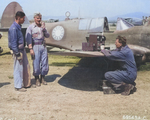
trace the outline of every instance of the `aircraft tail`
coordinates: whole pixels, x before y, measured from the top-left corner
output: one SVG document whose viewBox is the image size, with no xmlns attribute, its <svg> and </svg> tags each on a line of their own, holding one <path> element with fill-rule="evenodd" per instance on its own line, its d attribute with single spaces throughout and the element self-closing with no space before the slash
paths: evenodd
<svg viewBox="0 0 150 120">
<path fill-rule="evenodd" d="M 9 28 L 11 25 L 15 20 L 15 15 L 17 11 L 22 11 L 23 13 L 22 7 L 18 4 L 20 3 L 14 2 L 10 2 L 12 3 L 8 4 L 3 13 L 1 21 L 1 28 Z M 22 28 L 27 28 L 29 24 L 29 21 L 26 16 L 24 24 L 23 23 Z"/>
<path fill-rule="evenodd" d="M 116 30 L 125 30 L 134 26 L 134 25 L 128 22 L 121 18 L 118 18 L 117 21 L 117 25 Z"/>
<path fill-rule="evenodd" d="M 150 26 L 150 18 L 149 16 L 145 24 L 143 25 L 146 26 Z"/>
</svg>

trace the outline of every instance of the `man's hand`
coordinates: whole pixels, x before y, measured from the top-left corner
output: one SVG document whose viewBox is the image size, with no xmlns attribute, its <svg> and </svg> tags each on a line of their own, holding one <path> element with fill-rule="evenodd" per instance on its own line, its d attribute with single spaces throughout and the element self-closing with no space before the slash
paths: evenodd
<svg viewBox="0 0 150 120">
<path fill-rule="evenodd" d="M 22 53 L 16 53 L 15 55 L 20 64 L 22 64 L 23 60 L 23 56 Z"/>
<path fill-rule="evenodd" d="M 30 52 L 32 60 L 36 59 L 35 58 L 35 55 L 33 49 L 30 49 Z"/>
<path fill-rule="evenodd" d="M 13 50 L 10 50 L 11 55 L 13 56 Z"/>
<path fill-rule="evenodd" d="M 42 22 L 41 25 L 42 28 L 45 29 L 45 22 Z"/>
<path fill-rule="evenodd" d="M 35 55 L 32 47 L 32 44 L 29 44 L 28 47 L 29 48 L 32 60 L 34 60 L 35 59 Z"/>
</svg>

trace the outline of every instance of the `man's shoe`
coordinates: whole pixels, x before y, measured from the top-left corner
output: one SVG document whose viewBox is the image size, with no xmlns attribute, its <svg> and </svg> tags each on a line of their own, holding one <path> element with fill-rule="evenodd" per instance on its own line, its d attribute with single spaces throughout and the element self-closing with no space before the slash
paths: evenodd
<svg viewBox="0 0 150 120">
<path fill-rule="evenodd" d="M 22 92 L 26 92 L 27 90 L 24 88 L 15 88 L 16 91 Z"/>
<path fill-rule="evenodd" d="M 135 89 L 134 88 L 134 85 L 130 84 L 123 83 L 125 84 L 123 84 L 124 90 L 121 94 L 121 95 L 125 95 L 126 96 L 130 94 L 131 90 Z"/>
<path fill-rule="evenodd" d="M 39 78 L 39 76 L 35 76 L 36 86 L 40 87 L 41 85 Z"/>
<path fill-rule="evenodd" d="M 113 87 L 109 81 L 104 80 L 103 83 L 102 90 L 103 88 L 103 93 L 106 94 L 115 94 L 115 91 L 111 88 Z"/>
<path fill-rule="evenodd" d="M 45 76 L 43 75 L 41 75 L 41 82 L 43 85 L 47 85 L 47 82 L 44 80 Z"/>
<path fill-rule="evenodd" d="M 98 90 L 103 91 L 103 87 L 102 89 L 103 85 L 103 81 L 101 80 L 99 81 Z"/>
<path fill-rule="evenodd" d="M 36 85 L 35 84 L 31 84 L 30 88 L 31 87 L 32 88 L 36 88 Z"/>
<path fill-rule="evenodd" d="M 115 94 L 115 91 L 110 87 L 103 87 L 103 93 L 106 94 Z"/>
</svg>

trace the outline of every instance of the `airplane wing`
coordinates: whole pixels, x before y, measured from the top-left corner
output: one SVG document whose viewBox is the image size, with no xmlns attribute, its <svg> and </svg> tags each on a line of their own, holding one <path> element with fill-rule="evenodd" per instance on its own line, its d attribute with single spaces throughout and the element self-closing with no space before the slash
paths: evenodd
<svg viewBox="0 0 150 120">
<path fill-rule="evenodd" d="M 71 56 L 84 57 L 104 57 L 104 54 L 99 51 L 51 51 L 48 53 L 55 55 Z M 143 47 L 136 45 L 132 45 L 130 44 L 128 45 L 131 50 L 132 50 L 134 55 L 136 56 L 143 55 L 148 55 L 149 57 L 150 53 L 150 50 L 144 47 Z"/>
<path fill-rule="evenodd" d="M 146 54 L 149 55 L 150 53 L 150 49 L 140 46 L 136 45 L 132 45 L 130 44 L 128 45 L 131 50 L 133 51 L 134 55 L 139 54 L 144 54 L 142 55 Z"/>
<path fill-rule="evenodd" d="M 104 54 L 99 51 L 71 51 L 65 52 L 61 51 L 57 52 L 59 51 L 50 51 L 50 54 L 57 55 L 70 56 L 84 57 L 104 57 Z"/>
</svg>

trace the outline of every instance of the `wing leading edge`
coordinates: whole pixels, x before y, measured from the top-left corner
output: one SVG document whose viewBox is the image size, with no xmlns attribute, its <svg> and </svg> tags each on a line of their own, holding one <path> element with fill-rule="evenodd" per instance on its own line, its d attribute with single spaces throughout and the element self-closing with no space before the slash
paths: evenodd
<svg viewBox="0 0 150 120">
<path fill-rule="evenodd" d="M 50 51 L 50 54 L 57 55 L 70 56 L 85 57 L 105 57 L 104 54 L 99 51 Z M 147 56 L 150 56 L 150 50 L 144 47 L 138 46 L 136 45 L 132 45 L 130 44 L 128 45 L 129 47 L 133 52 L 134 56 L 137 56 L 142 55 L 143 57 L 142 56 L 142 61 L 144 61 L 150 57 Z M 145 58 L 145 54 L 147 57 L 148 58 Z"/>
<path fill-rule="evenodd" d="M 104 54 L 98 51 L 73 51 L 65 52 L 59 51 L 61 52 L 55 51 L 50 51 L 51 54 L 56 55 L 70 56 L 84 57 L 104 57 Z"/>
</svg>

